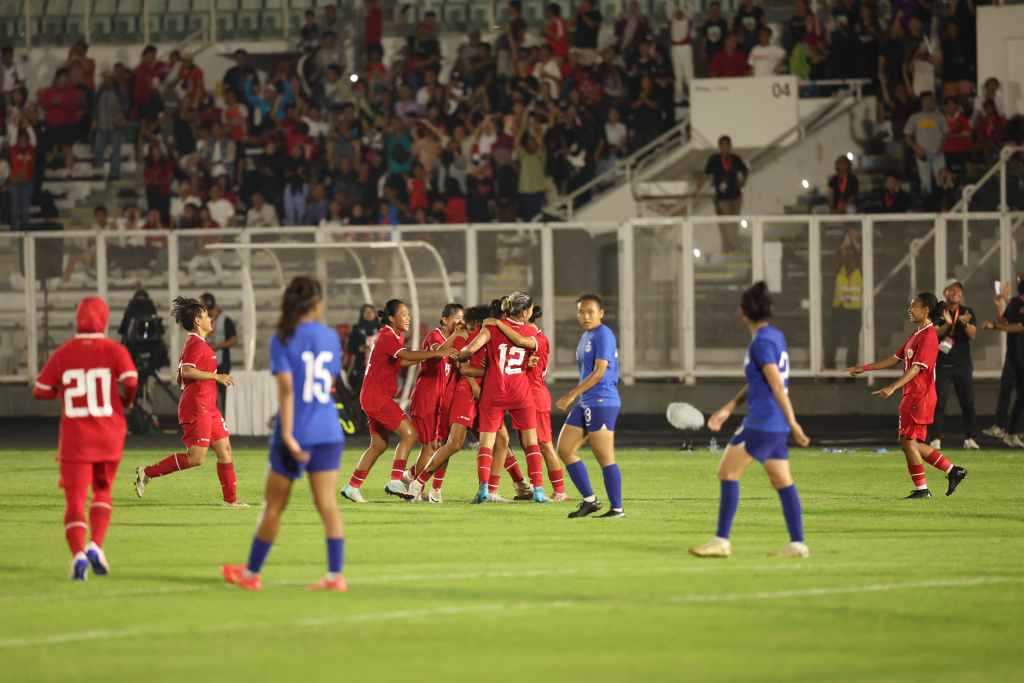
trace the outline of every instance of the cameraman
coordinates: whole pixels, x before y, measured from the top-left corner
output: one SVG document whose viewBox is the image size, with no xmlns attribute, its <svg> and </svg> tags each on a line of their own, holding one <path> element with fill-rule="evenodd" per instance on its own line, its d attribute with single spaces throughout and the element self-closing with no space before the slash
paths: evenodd
<svg viewBox="0 0 1024 683">
<path fill-rule="evenodd" d="M 164 330 L 161 320 L 156 314 L 156 307 L 144 289 L 136 290 L 125 311 L 118 330 L 121 337 L 121 343 L 127 348 L 138 371 L 139 391 L 136 407 L 128 417 L 130 430 L 134 433 L 144 433 L 156 423 L 151 423 L 152 405 L 150 401 L 150 391 L 153 381 L 162 385 L 156 374 L 157 370 L 170 364 L 169 356 L 164 338 Z M 178 399 L 163 384 L 163 387 L 174 402 Z"/>
<path fill-rule="evenodd" d="M 212 293 L 205 293 L 201 295 L 201 300 L 209 315 L 213 329 L 206 341 L 217 354 L 217 374 L 230 374 L 231 364 L 230 349 L 238 344 L 239 340 L 234 323 L 217 305 L 215 297 Z M 225 409 L 227 387 L 218 382 L 218 407 L 223 415 Z"/>
<path fill-rule="evenodd" d="M 118 332 L 122 339 L 121 343 L 126 346 L 130 346 L 127 337 L 132 320 L 149 316 L 157 316 L 157 311 L 154 303 L 150 298 L 147 291 L 143 289 L 140 289 L 135 292 L 126 309 L 119 327 Z"/>
</svg>

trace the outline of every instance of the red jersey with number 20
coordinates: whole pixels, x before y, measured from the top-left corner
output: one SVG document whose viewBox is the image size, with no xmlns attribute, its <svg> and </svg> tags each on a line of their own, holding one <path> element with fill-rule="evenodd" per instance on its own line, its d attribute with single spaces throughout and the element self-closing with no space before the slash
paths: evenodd
<svg viewBox="0 0 1024 683">
<path fill-rule="evenodd" d="M 360 402 L 364 409 L 374 407 L 384 402 L 393 400 L 398 390 L 397 383 L 398 374 L 401 369 L 401 359 L 397 354 L 404 348 L 404 337 L 388 325 L 381 327 L 368 355 L 365 378 L 360 393 Z"/>
<path fill-rule="evenodd" d="M 490 339 L 485 346 L 487 365 L 484 384 L 482 388 L 481 405 L 508 408 L 522 407 L 533 402 L 533 394 L 528 372 L 527 361 L 530 351 L 512 343 L 498 326 L 489 327 Z M 537 329 L 516 321 L 506 319 L 502 321 L 522 336 L 531 337 L 536 335 Z"/>
<path fill-rule="evenodd" d="M 182 394 L 178 407 L 178 419 L 181 424 L 193 423 L 203 414 L 217 411 L 217 382 L 213 380 L 199 380 L 183 378 L 181 373 L 183 366 L 191 366 L 201 371 L 215 373 L 217 369 L 217 360 L 216 353 L 200 335 L 189 332 L 179 362 L 176 380 L 177 384 L 182 387 Z"/>
<path fill-rule="evenodd" d="M 911 381 L 904 385 L 900 411 L 913 417 L 916 424 L 930 424 L 933 420 L 936 398 L 934 371 L 938 352 L 938 342 L 933 325 L 929 325 L 912 333 L 903 346 L 896 352 L 895 357 L 904 363 L 904 373 L 915 365 L 920 366 L 921 370 Z"/>
</svg>

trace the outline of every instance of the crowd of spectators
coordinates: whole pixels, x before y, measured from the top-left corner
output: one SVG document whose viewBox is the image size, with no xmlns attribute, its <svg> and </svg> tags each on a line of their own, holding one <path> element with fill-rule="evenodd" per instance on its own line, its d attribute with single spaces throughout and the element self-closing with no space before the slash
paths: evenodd
<svg viewBox="0 0 1024 683">
<path fill-rule="evenodd" d="M 333 6 L 322 17 L 307 11 L 297 54 L 284 59 L 263 79 L 240 48 L 215 92 L 191 55 L 175 51 L 163 58 L 149 45 L 134 69 L 120 63 L 98 75 L 85 43 L 75 43 L 51 84 L 30 97 L 11 48 L 3 48 L 0 76 L 8 150 L 0 164 L 0 206 L 14 229 L 26 224 L 29 203 L 47 168 L 56 177 L 72 171 L 76 141 L 92 140 L 97 169 L 109 161 L 109 178 L 120 177 L 122 144 L 133 144 L 143 173 L 146 206 L 160 225 L 178 228 L 295 225 L 381 225 L 532 220 L 550 198 L 572 192 L 673 125 L 677 105 L 685 102 L 694 77 L 765 76 L 787 71 L 804 77 L 868 78 L 879 97 L 879 117 L 917 159 L 922 194 L 936 195 L 951 173 L 955 185 L 998 152 L 1008 131 L 998 82 L 991 78 L 976 94 L 974 0 L 954 0 L 938 41 L 931 39 L 932 7 L 928 0 L 892 2 L 892 16 L 882 16 L 877 0 L 834 0 L 815 15 L 802 0 L 777 41 L 761 7 L 745 0 L 729 21 L 713 1 L 701 26 L 689 2 L 664 4 L 667 31 L 661 40 L 636 1 L 611 23 L 591 0 L 577 0 L 569 17 L 556 2 L 545 8 L 546 26 L 530 37 L 518 0 L 506 3 L 500 32 L 492 45 L 473 30 L 454 55 L 442 55 L 439 21 L 432 11 L 413 23 L 404 9 L 397 24 L 406 46 L 395 54 L 384 54 L 380 2 L 367 0 L 361 42 L 343 30 Z M 855 201 L 832 201 L 833 210 L 850 211 Z M 934 92 L 947 96 L 939 110 Z"/>
</svg>

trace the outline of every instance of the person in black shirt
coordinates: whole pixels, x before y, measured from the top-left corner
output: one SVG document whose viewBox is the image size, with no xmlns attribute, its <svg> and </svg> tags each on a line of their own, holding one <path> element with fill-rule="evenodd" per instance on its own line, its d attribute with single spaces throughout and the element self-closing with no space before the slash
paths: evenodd
<svg viewBox="0 0 1024 683">
<path fill-rule="evenodd" d="M 709 18 L 704 24 L 701 30 L 701 54 L 705 64 L 705 69 L 709 69 L 712 60 L 717 53 L 724 48 L 725 38 L 728 33 L 728 23 L 721 17 L 720 2 L 714 1 L 709 4 Z"/>
<path fill-rule="evenodd" d="M 795 15 L 789 19 L 787 26 L 788 40 L 787 51 L 791 51 L 793 47 L 801 43 L 806 39 L 807 31 L 807 18 L 810 13 L 808 7 L 806 0 L 795 0 L 794 5 Z"/>
<path fill-rule="evenodd" d="M 230 374 L 231 366 L 230 348 L 240 343 L 236 328 L 233 322 L 217 305 L 215 297 L 212 293 L 203 293 L 200 299 L 206 308 L 213 326 L 212 333 L 207 338 L 207 342 L 214 351 L 217 358 L 217 372 L 221 374 Z M 218 406 L 223 415 L 225 408 L 227 387 L 218 383 Z"/>
<path fill-rule="evenodd" d="M 253 92 L 259 92 L 259 76 L 255 69 L 247 63 L 247 52 L 243 49 L 239 49 L 234 52 L 235 65 L 227 70 L 222 80 L 223 86 L 235 93 L 238 102 L 246 102 L 245 93 L 245 83 L 251 75 L 254 80 L 253 85 Z"/>
<path fill-rule="evenodd" d="M 940 449 L 946 403 L 951 383 L 955 390 L 962 411 L 965 437 L 963 445 L 964 449 L 978 449 L 973 374 L 973 368 L 970 352 L 970 341 L 975 338 L 977 331 L 973 309 L 961 305 L 963 293 L 962 284 L 954 278 L 947 281 L 944 291 L 945 305 L 942 311 L 943 321 L 934 328 L 940 343 L 935 369 L 936 403 L 933 422 L 928 429 L 928 438 L 933 449 Z"/>
<path fill-rule="evenodd" d="M 758 44 L 758 37 L 760 28 L 767 25 L 766 17 L 764 11 L 754 4 L 754 0 L 744 0 L 732 22 L 731 28 L 732 32 L 742 36 L 740 47 L 744 53 L 749 54 L 751 49 Z"/>
<path fill-rule="evenodd" d="M 359 322 L 352 326 L 346 346 L 346 351 L 349 355 L 350 361 L 347 371 L 350 386 L 355 393 L 359 392 L 364 378 L 366 362 L 372 338 L 376 336 L 380 327 L 377 320 L 375 307 L 370 304 L 364 304 L 361 309 Z"/>
<path fill-rule="evenodd" d="M 720 154 L 709 157 L 702 176 L 693 195 L 695 199 L 708 180 L 713 180 L 715 188 L 715 207 L 717 215 L 734 216 L 740 215 L 742 204 L 741 191 L 747 180 L 748 170 L 741 158 L 731 153 L 731 138 L 723 135 L 718 142 Z M 740 246 L 739 234 L 737 222 L 719 223 L 723 251 L 727 253 L 739 251 Z"/>
<path fill-rule="evenodd" d="M 894 214 L 903 213 L 907 213 L 910 207 L 911 199 L 910 195 L 902 189 L 902 182 L 895 174 L 889 173 L 885 179 L 885 186 L 886 190 L 883 196 L 883 204 L 881 212 Z"/>
<path fill-rule="evenodd" d="M 827 213 L 834 214 L 852 214 L 857 213 L 856 201 L 859 190 L 859 184 L 857 179 L 851 172 L 851 162 L 845 155 L 839 157 L 835 163 L 836 175 L 832 176 L 828 183 L 829 192 L 828 196 Z M 813 213 L 825 213 L 824 206 L 820 212 L 816 206 Z"/>
<path fill-rule="evenodd" d="M 1018 296 L 1010 299 L 1010 286 L 1007 282 L 1002 293 L 995 296 L 995 301 L 997 320 L 995 324 L 987 321 L 982 324 L 985 329 L 998 329 L 1007 333 L 1007 343 L 995 416 L 995 424 L 981 432 L 985 435 L 1003 439 L 1005 444 L 1018 448 L 1024 448 L 1024 443 L 1020 431 L 1020 419 L 1024 411 L 1024 364 L 1021 359 L 1024 354 L 1024 287 L 1024 272 L 1018 277 L 1016 285 Z M 1010 399 L 1015 390 L 1017 395 L 1010 410 Z"/>
<path fill-rule="evenodd" d="M 597 64 L 599 58 L 597 51 L 598 37 L 602 16 L 600 12 L 594 8 L 592 0 L 580 0 L 575 9 L 569 23 L 574 32 L 573 46 L 580 50 L 581 62 L 587 65 Z"/>
</svg>

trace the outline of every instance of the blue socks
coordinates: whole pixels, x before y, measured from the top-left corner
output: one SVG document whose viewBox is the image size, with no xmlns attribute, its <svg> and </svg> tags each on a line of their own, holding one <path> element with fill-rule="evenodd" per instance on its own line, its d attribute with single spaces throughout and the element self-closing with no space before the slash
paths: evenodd
<svg viewBox="0 0 1024 683">
<path fill-rule="evenodd" d="M 581 495 L 586 498 L 594 495 L 590 482 L 587 470 L 582 460 L 578 461 L 565 467 L 573 483 Z"/>
<path fill-rule="evenodd" d="M 802 514 L 801 507 L 795 484 L 777 491 L 781 502 L 786 523 L 790 536 L 792 542 L 804 542 L 804 537 L 802 523 Z"/>
<path fill-rule="evenodd" d="M 720 501 L 718 526 L 716 534 L 719 538 L 729 539 L 731 528 L 736 512 L 739 500 L 740 490 L 738 481 L 724 480 L 720 482 Z"/>
<path fill-rule="evenodd" d="M 249 559 L 247 565 L 247 569 L 254 574 L 259 574 L 264 563 L 272 547 L 272 543 L 268 543 L 254 537 L 252 543 Z"/>
<path fill-rule="evenodd" d="M 344 550 L 345 538 L 326 538 L 328 561 L 328 572 L 341 575 L 344 561 Z"/>
<path fill-rule="evenodd" d="M 619 467 L 617 463 L 602 468 L 606 491 L 608 496 L 610 505 L 613 510 L 622 510 L 622 479 Z"/>
</svg>

